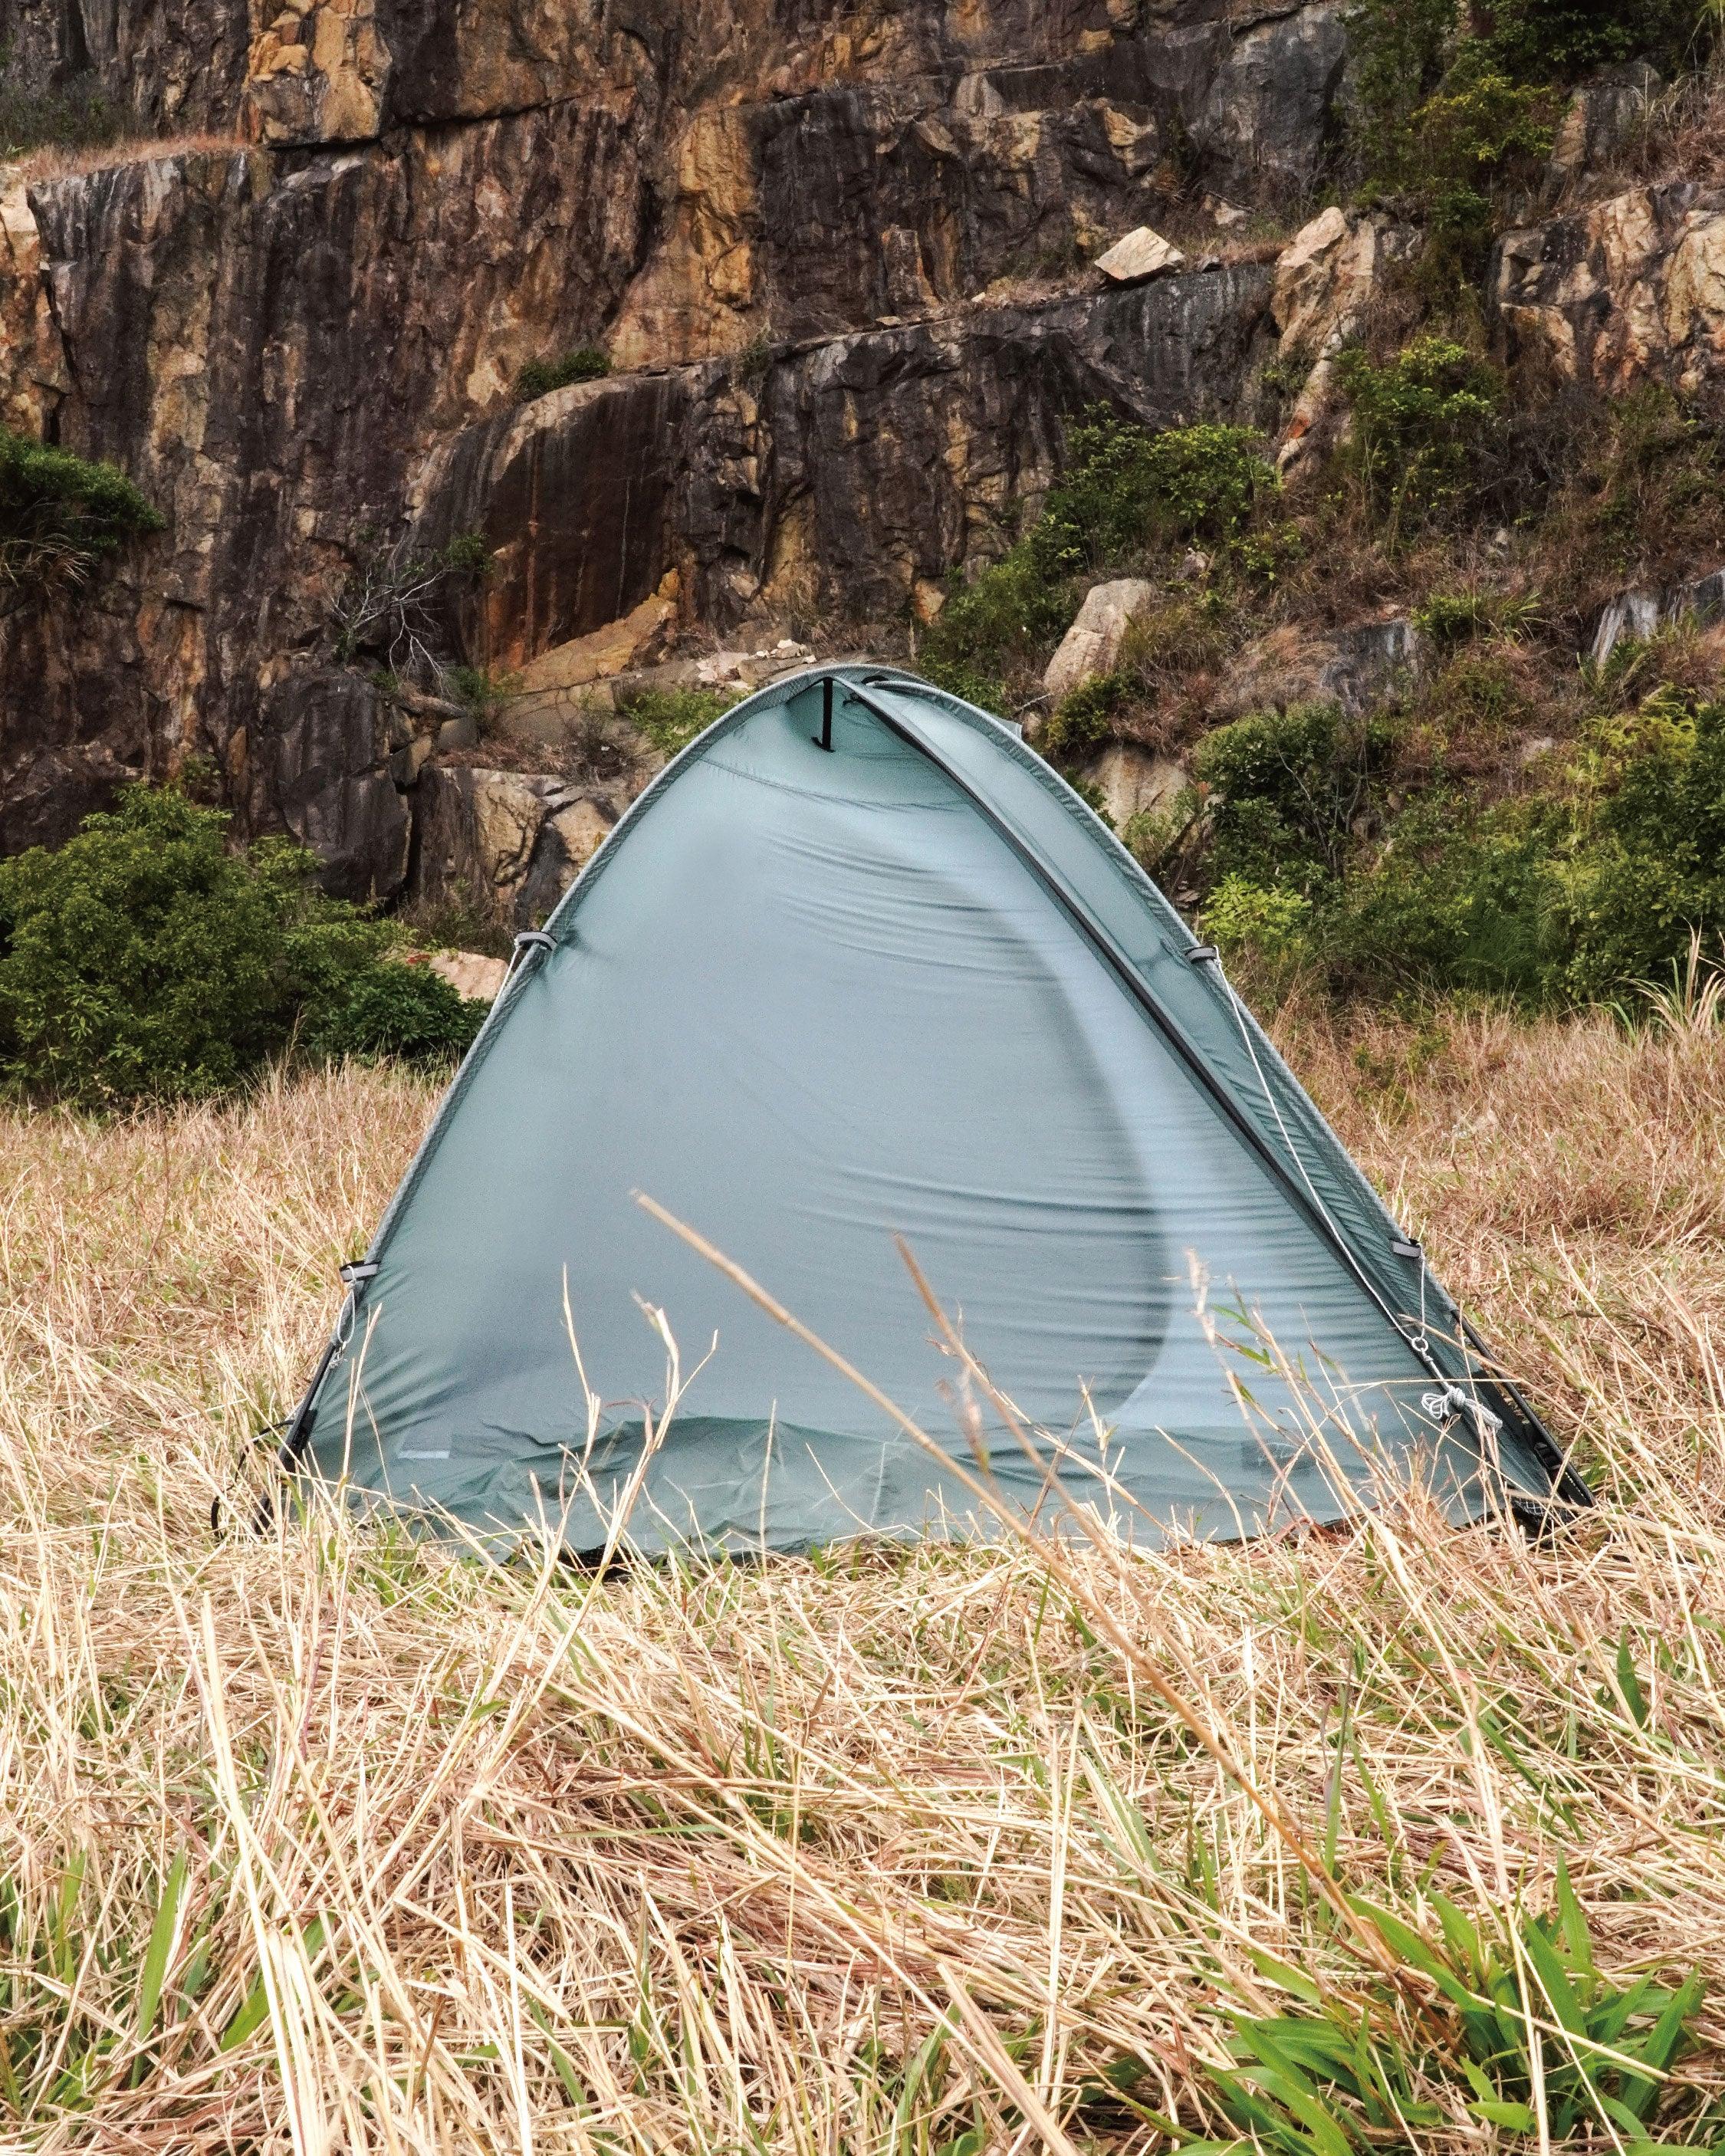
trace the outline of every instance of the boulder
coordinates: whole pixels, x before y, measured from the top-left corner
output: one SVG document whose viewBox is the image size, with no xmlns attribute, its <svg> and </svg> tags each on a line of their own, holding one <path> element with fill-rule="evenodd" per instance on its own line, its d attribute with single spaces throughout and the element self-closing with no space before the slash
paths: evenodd
<svg viewBox="0 0 1725 2156">
<path fill-rule="evenodd" d="M 1658 72 L 1645 60 L 1634 60 L 1608 70 L 1576 91 L 1553 139 L 1548 175 L 1553 191 L 1596 173 L 1632 146 L 1637 134 L 1646 124 L 1652 108 L 1665 85 Z"/>
<path fill-rule="evenodd" d="M 1351 716 L 1358 716 L 1384 701 L 1419 673 L 1423 661 L 1422 640 L 1409 619 L 1400 617 L 1362 623 L 1322 635 L 1288 624 L 1246 645 L 1228 668 L 1212 706 L 1219 718 L 1233 719 L 1257 710 L 1283 709 L 1302 702 L 1335 701 Z"/>
<path fill-rule="evenodd" d="M 1096 259 L 1096 267 L 1114 284 L 1137 284 L 1185 266 L 1186 256 L 1149 226 L 1141 226 L 1127 234 Z"/>
<path fill-rule="evenodd" d="M 454 951 L 410 954 L 410 963 L 418 963 L 449 983 L 464 997 L 473 1000 L 494 1001 L 501 989 L 509 968 L 506 960 L 482 953 Z"/>
<path fill-rule="evenodd" d="M 1323 156 L 1326 127 L 1346 70 L 1349 49 L 1343 8 L 1334 0 L 1322 0 L 1320 4 L 1296 8 L 1244 28 L 1230 38 L 1190 131 L 1193 145 L 1209 168 L 1233 190 L 1252 195 L 1299 193 L 1317 179 Z"/>
<path fill-rule="evenodd" d="M 1123 830 L 1133 816 L 1166 810 L 1189 783 L 1189 774 L 1180 763 L 1127 741 L 1111 743 L 1082 770 L 1081 777 L 1100 793 L 1106 814 L 1117 830 Z"/>
<path fill-rule="evenodd" d="M 531 928 L 543 920 L 606 835 L 614 820 L 608 807 L 557 777 L 471 767 L 445 768 L 432 766 L 422 776 L 418 793 L 418 841 L 413 896 L 424 906 L 455 900 L 477 908 L 505 929 Z"/>
<path fill-rule="evenodd" d="M 1056 702 L 1088 680 L 1114 670 L 1128 629 L 1153 603 L 1156 588 L 1144 580 L 1122 578 L 1092 587 L 1045 670 L 1043 685 Z"/>
<path fill-rule="evenodd" d="M 358 901 L 391 898 L 400 891 L 408 873 L 410 829 L 409 812 L 392 773 L 388 721 L 377 685 L 364 677 L 340 669 L 290 675 L 269 691 L 263 707 L 262 750 L 254 777 L 263 796 L 254 808 L 256 821 L 282 829 L 318 856 L 323 886 L 333 895 Z"/>
<path fill-rule="evenodd" d="M 1663 592 L 1630 591 L 1621 593 L 1609 603 L 1599 618 L 1589 653 L 1594 663 L 1603 666 L 1619 642 L 1626 636 L 1645 640 L 1662 626 L 1690 615 L 1706 624 L 1725 617 L 1725 567 Z"/>
<path fill-rule="evenodd" d="M 1335 399 L 1333 357 L 1359 330 L 1375 285 L 1388 265 L 1407 256 L 1417 244 L 1417 233 L 1380 214 L 1364 215 L 1332 206 L 1301 228 L 1276 259 L 1271 306 L 1285 356 L 1303 355 L 1311 365 L 1306 382 L 1285 430 L 1278 460 L 1286 473 L 1306 456 L 1321 421 L 1328 417 Z"/>
</svg>

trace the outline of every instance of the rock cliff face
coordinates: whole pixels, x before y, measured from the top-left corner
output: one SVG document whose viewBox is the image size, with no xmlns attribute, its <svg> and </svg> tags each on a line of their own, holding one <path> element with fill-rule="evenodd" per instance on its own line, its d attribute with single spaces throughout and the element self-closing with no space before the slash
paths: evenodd
<svg viewBox="0 0 1725 2156">
<path fill-rule="evenodd" d="M 722 628 L 788 606 L 839 619 L 901 614 L 964 559 L 1004 543 L 1011 504 L 1053 470 L 1064 417 L 1096 398 L 1159 420 L 1238 404 L 1268 297 L 1264 270 L 1219 268 L 1127 291 L 1061 290 L 1091 248 L 1138 223 L 1159 165 L 1175 154 L 1238 196 L 1312 177 L 1345 56 L 1333 6 L 1260 14 L 1194 0 L 1145 11 L 1133 0 L 933 0 L 898 9 L 785 0 L 732 6 L 537 0 L 294 0 L 249 12 L 228 0 L 115 8 L 110 0 L 0 0 L 0 37 L 31 84 L 95 80 L 146 130 L 198 130 L 197 144 L 115 153 L 89 172 L 13 172 L 0 209 L 0 403 L 8 422 L 121 467 L 165 514 L 167 529 L 86 590 L 8 608 L 0 620 L 0 847 L 59 838 L 121 778 L 213 756 L 248 825 L 290 829 L 320 849 L 336 888 L 393 896 L 408 880 L 423 756 L 402 757 L 402 715 L 370 678 L 392 662 L 391 634 L 354 625 L 355 595 L 404 575 L 411 552 L 480 531 L 493 558 L 483 580 L 447 576 L 427 605 L 441 657 L 510 671 L 626 613 L 675 572 L 683 622 Z M 613 378 L 516 405 L 522 367 L 592 344 L 609 350 Z"/>
<path fill-rule="evenodd" d="M 930 613 L 950 572 L 1009 542 L 1018 504 L 1048 483 L 1069 416 L 1097 400 L 1154 423 L 1255 410 L 1256 375 L 1289 315 L 1261 261 L 1190 249 L 1182 273 L 1116 289 L 1083 259 L 1147 219 L 1169 185 L 1285 208 L 1319 177 L 1347 61 L 1339 7 L 1189 0 L 0 0 L 0 40 L 28 86 L 94 82 L 146 133 L 194 138 L 86 160 L 95 169 L 0 168 L 0 420 L 121 466 L 166 516 L 166 529 L 80 591 L 0 603 L 0 850 L 61 838 L 121 780 L 211 757 L 246 828 L 291 830 L 322 855 L 332 888 L 389 898 L 466 876 L 480 824 L 522 821 L 501 913 L 530 914 L 619 804 L 564 778 L 446 767 L 452 718 L 414 655 L 537 683 L 587 678 L 558 654 L 655 599 L 682 632 L 860 634 Z M 1712 365 L 1719 346 L 1718 212 L 1695 192 L 1593 207 L 1507 242 L 1497 278 L 1503 335 L 1602 379 Z M 589 346 L 609 355 L 611 377 L 517 403 L 521 370 Z M 1603 279 L 1645 287 L 1646 335 L 1600 336 L 1590 294 Z"/>
</svg>

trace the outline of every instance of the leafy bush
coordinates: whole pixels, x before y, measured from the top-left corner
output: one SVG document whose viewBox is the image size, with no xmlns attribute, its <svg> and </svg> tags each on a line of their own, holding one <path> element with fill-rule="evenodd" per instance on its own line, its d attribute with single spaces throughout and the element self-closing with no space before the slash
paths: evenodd
<svg viewBox="0 0 1725 2156">
<path fill-rule="evenodd" d="M 1412 612 L 1414 627 L 1435 645 L 1453 647 L 1489 634 L 1517 640 L 1537 626 L 1540 619 L 1539 603 L 1536 596 L 1435 592 Z"/>
<path fill-rule="evenodd" d="M 1471 814 L 1464 798 L 1438 789 L 1421 798 L 1391 824 L 1383 851 L 1341 886 L 1313 937 L 1337 987 L 1383 993 L 1415 984 L 1510 996 L 1531 1004 L 1548 1000 L 1551 962 L 1547 906 L 1550 868 L 1567 835 L 1562 815 L 1543 804 Z"/>
<path fill-rule="evenodd" d="M 1399 179 L 1422 198 L 1432 230 L 1471 270 L 1480 268 L 1497 221 L 1491 190 L 1516 170 L 1549 154 L 1555 116 L 1553 101 L 1541 89 L 1517 83 L 1497 64 L 1485 44 L 1471 39 L 1465 41 L 1440 86 L 1411 114 L 1404 141 Z"/>
<path fill-rule="evenodd" d="M 1101 746 L 1109 735 L 1111 718 L 1122 700 L 1126 685 L 1121 675 L 1112 673 L 1089 677 L 1065 696 L 1043 725 L 1040 747 L 1050 761 L 1075 760 Z"/>
<path fill-rule="evenodd" d="M 1576 778 L 1584 790 L 1576 814 L 1586 838 L 1561 869 L 1552 911 L 1565 959 L 1562 988 L 1574 998 L 1599 998 L 1625 980 L 1651 978 L 1680 957 L 1694 930 L 1709 937 L 1725 929 L 1725 701 L 1697 701 L 1662 690 L 1648 698 L 1633 719 L 1605 722 L 1595 729 Z"/>
<path fill-rule="evenodd" d="M 402 968 L 379 964 L 397 932 L 316 892 L 312 855 L 283 841 L 266 840 L 239 851 L 228 844 L 228 818 L 172 792 L 134 788 L 111 813 L 87 817 L 79 834 L 56 853 L 38 849 L 0 863 L 0 1069 L 24 1086 L 94 1102 L 213 1093 L 236 1084 L 300 1035 L 306 1044 L 354 1041 L 372 1054 L 398 1040 L 403 1054 L 446 1053 L 447 1006 Z M 378 973 L 401 974 L 408 987 L 371 983 Z"/>
<path fill-rule="evenodd" d="M 1571 79 L 1599 66 L 1647 54 L 1669 66 L 1686 58 L 1702 16 L 1690 0 L 1497 0 L 1491 12 L 1491 49 L 1502 64 L 1527 80 Z"/>
<path fill-rule="evenodd" d="M 1379 366 L 1357 346 L 1342 353 L 1337 362 L 1337 375 L 1353 409 L 1354 433 L 1347 454 L 1371 508 L 1394 541 L 1407 528 L 1428 523 L 1461 506 L 1474 490 L 1500 432 L 1505 395 L 1503 380 L 1496 369 L 1450 338 L 1432 335 L 1418 338 L 1393 359 Z"/>
<path fill-rule="evenodd" d="M 1391 179 L 1404 165 L 1411 116 L 1441 77 L 1457 26 L 1457 0 L 1356 0 L 1345 16 L 1355 75 L 1356 128 L 1364 167 L 1372 178 Z"/>
<path fill-rule="evenodd" d="M 921 671 L 936 686 L 993 715 L 1005 716 L 1011 700 L 999 676 L 971 663 L 966 657 L 945 655 L 938 641 L 932 639 L 926 642 L 918 660 Z"/>
<path fill-rule="evenodd" d="M 633 697 L 622 707 L 624 717 L 666 757 L 677 754 L 739 700 L 733 695 L 715 689 L 649 690 Z"/>
<path fill-rule="evenodd" d="M 71 452 L 0 428 L 0 585 L 18 588 L 82 583 L 102 559 L 116 552 L 129 540 L 162 530 L 164 520 L 126 477 L 110 464 L 85 460 Z"/>
<path fill-rule="evenodd" d="M 497 674 L 485 669 L 459 665 L 447 670 L 444 683 L 456 701 L 473 716 L 476 730 L 482 738 L 495 732 L 502 722 L 511 699 L 520 692 L 519 677 L 511 673 Z"/>
<path fill-rule="evenodd" d="M 481 1001 L 464 998 L 450 983 L 424 965 L 391 963 L 368 966 L 351 978 L 339 993 L 326 1000 L 305 1033 L 304 1045 L 313 1054 L 335 1060 L 350 1058 L 367 1062 L 391 1057 L 425 1063 L 454 1060 L 466 1052 L 484 1022 L 489 1006 Z"/>
<path fill-rule="evenodd" d="M 1463 797 L 1434 792 L 1406 808 L 1389 824 L 1384 847 L 1337 886 L 1317 937 L 1339 983 L 1384 988 L 1409 982 L 1504 993 L 1533 1004 L 1610 999 L 1625 983 L 1665 974 L 1697 932 L 1707 938 L 1725 931 L 1725 705 L 1658 691 L 1630 719 L 1604 721 L 1591 730 L 1559 795 L 1471 808 Z"/>
<path fill-rule="evenodd" d="M 1028 542 L 1021 541 L 1005 556 L 954 587 L 927 634 L 921 656 L 922 669 L 936 685 L 993 710 L 1004 698 L 999 679 L 1015 664 L 1026 665 L 1062 634 L 1076 609 L 1076 593 L 1070 578 L 1050 579 L 1035 563 Z"/>
<path fill-rule="evenodd" d="M 522 367 L 516 380 L 516 394 L 518 401 L 529 402 L 562 388 L 603 378 L 611 372 L 611 362 L 603 351 L 593 346 L 580 346 L 555 361 L 532 361 Z"/>
<path fill-rule="evenodd" d="M 1096 410 L 1069 432 L 1071 461 L 1063 478 L 1047 493 L 1040 516 L 1005 557 L 955 586 L 925 641 L 920 663 L 936 684 L 993 710 L 1004 704 L 1002 678 L 1039 659 L 1070 625 L 1086 578 L 1140 564 L 1151 551 L 1199 543 L 1250 577 L 1272 578 L 1297 550 L 1293 528 L 1266 515 L 1279 498 L 1280 481 L 1246 429 L 1209 424 L 1156 433 Z"/>
<path fill-rule="evenodd" d="M 1394 737 L 1386 721 L 1356 725 L 1333 703 L 1313 703 L 1254 714 L 1214 730 L 1199 745 L 1194 760 L 1194 777 L 1207 793 L 1212 875 L 1220 882 L 1234 877 L 1259 887 L 1312 894 L 1340 873 L 1353 843 L 1353 824 L 1368 804 L 1374 775 L 1387 762 Z"/>
<path fill-rule="evenodd" d="M 1099 412 L 1070 430 L 1069 471 L 1050 491 L 1027 543 L 1031 566 L 1043 578 L 1059 579 L 1121 563 L 1147 547 L 1196 542 L 1238 556 L 1248 554 L 1261 511 L 1280 491 L 1276 471 L 1257 450 L 1257 437 L 1246 429 L 1211 423 L 1155 433 Z"/>
<path fill-rule="evenodd" d="M 1289 954 L 1302 944 L 1304 927 L 1312 910 L 1312 900 L 1291 890 L 1263 887 L 1236 874 L 1224 877 L 1205 903 L 1199 917 L 1200 929 L 1225 955 L 1245 948 L 1271 957 Z"/>
</svg>

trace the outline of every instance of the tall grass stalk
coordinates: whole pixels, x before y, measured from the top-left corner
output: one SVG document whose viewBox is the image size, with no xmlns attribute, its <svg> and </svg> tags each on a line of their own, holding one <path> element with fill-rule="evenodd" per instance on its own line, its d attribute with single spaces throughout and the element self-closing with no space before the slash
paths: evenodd
<svg viewBox="0 0 1725 2156">
<path fill-rule="evenodd" d="M 0 2146 L 154 2150 L 865 2151 L 900 2156 L 1236 2143 L 1322 2156 L 1361 2149 L 1712 2143 L 1725 2082 L 1725 1064 L 1717 1029 L 1586 1019 L 1527 1029 L 1490 1014 L 1354 1026 L 1292 1009 L 1283 1039 L 1353 1144 L 1595 1476 L 1599 1516 L 1543 1547 L 1493 1528 L 1453 1532 L 1419 1491 L 1342 1528 L 1122 1558 L 1103 1542 L 1009 1540 L 968 1550 L 859 1548 L 745 1568 L 643 1567 L 580 1578 L 542 1559 L 500 1570 L 312 1507 L 257 1537 L 213 1538 L 207 1514 L 249 1430 L 289 1402 L 328 1324 L 332 1270 L 375 1220 L 431 1105 L 422 1084 L 381 1070 L 270 1085 L 247 1103 L 96 1124 L 61 1114 L 0 1118 Z"/>
</svg>

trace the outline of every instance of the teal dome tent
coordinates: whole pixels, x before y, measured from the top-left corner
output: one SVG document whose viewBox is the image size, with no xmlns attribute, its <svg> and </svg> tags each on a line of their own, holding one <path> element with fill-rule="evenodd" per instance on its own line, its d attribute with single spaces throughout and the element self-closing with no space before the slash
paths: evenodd
<svg viewBox="0 0 1725 2156">
<path fill-rule="evenodd" d="M 851 1535 L 988 1532 L 973 1488 L 637 1200 L 639 1193 L 709 1240 L 1012 1507 L 1046 1512 L 1051 1486 L 1133 1536 L 1235 1534 L 1344 1512 L 1385 1472 L 1422 1476 L 1456 1514 L 1587 1499 L 1533 1415 L 1487 1368 L 1464 1321 L 1224 979 L 1220 968 L 1097 819 L 1004 724 L 902 672 L 850 665 L 778 680 L 714 724 L 645 789 L 516 964 L 350 1284 L 336 1337 L 287 1434 L 287 1456 L 354 1498 L 455 1520 L 486 1538 L 551 1522 L 572 1553 L 603 1547 L 625 1496 L 634 1547 L 797 1550 Z M 986 1383 L 942 1342 L 899 1247 L 901 1238 Z M 655 1310 L 679 1347 L 685 1383 L 666 1427 L 667 1348 Z"/>
</svg>

